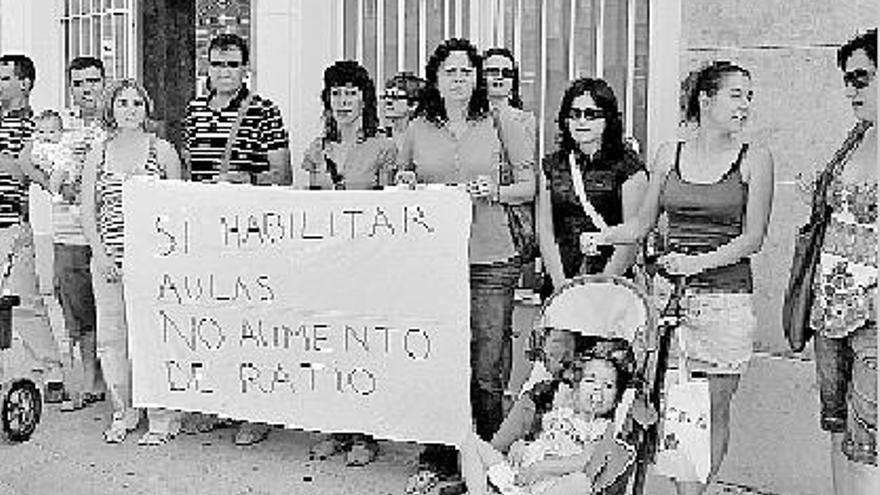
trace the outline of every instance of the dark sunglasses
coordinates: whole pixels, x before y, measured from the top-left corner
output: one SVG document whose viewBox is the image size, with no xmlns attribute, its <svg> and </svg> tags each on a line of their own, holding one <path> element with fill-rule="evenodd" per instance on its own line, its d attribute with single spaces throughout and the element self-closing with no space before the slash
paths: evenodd
<svg viewBox="0 0 880 495">
<path fill-rule="evenodd" d="M 407 100 L 407 96 L 405 92 L 389 92 L 387 91 L 383 94 L 382 99 L 387 100 Z"/>
<path fill-rule="evenodd" d="M 514 69 L 510 68 L 503 68 L 492 67 L 484 69 L 484 76 L 488 78 L 494 78 L 499 77 L 510 78 L 510 79 L 514 78 L 516 73 Z"/>
<path fill-rule="evenodd" d="M 607 116 L 603 110 L 596 108 L 580 108 L 572 107 L 568 112 L 568 118 L 574 120 L 578 120 L 582 118 L 589 120 L 595 120 L 604 118 Z"/>
<path fill-rule="evenodd" d="M 242 66 L 244 62 L 238 61 L 210 61 L 209 63 L 210 67 L 215 68 L 222 68 L 226 67 L 234 69 Z"/>
<path fill-rule="evenodd" d="M 870 85 L 875 75 L 864 69 L 856 69 L 856 70 L 845 72 L 843 75 L 843 79 L 845 86 L 852 85 L 854 89 L 862 89 Z"/>
</svg>

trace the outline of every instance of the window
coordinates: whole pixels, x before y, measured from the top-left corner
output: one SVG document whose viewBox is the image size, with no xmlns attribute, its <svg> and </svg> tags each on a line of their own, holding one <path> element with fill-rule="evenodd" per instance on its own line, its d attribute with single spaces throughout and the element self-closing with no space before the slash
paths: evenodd
<svg viewBox="0 0 880 495">
<path fill-rule="evenodd" d="M 77 56 L 92 56 L 103 60 L 108 80 L 136 77 L 136 66 L 134 58 L 136 44 L 135 29 L 135 0 L 64 0 L 64 11 L 61 21 L 63 26 L 64 40 L 65 67 Z"/>
</svg>

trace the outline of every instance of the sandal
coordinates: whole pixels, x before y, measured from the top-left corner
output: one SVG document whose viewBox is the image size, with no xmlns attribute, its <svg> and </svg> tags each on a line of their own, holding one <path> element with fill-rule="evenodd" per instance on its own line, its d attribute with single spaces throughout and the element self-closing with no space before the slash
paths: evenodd
<svg viewBox="0 0 880 495">
<path fill-rule="evenodd" d="M 205 433 L 209 433 L 218 427 L 218 420 L 215 416 L 198 413 L 184 413 L 183 417 L 181 420 L 180 432 L 190 435 Z"/>
<path fill-rule="evenodd" d="M 432 471 L 426 470 L 422 470 L 407 479 L 405 491 L 405 495 L 429 495 L 432 490 L 439 484 L 440 479 L 438 474 Z"/>
<path fill-rule="evenodd" d="M 113 444 L 118 444 L 123 442 L 129 432 L 137 429 L 140 417 L 139 411 L 135 410 L 133 413 L 128 411 L 122 413 L 118 412 L 113 414 L 113 418 L 109 427 L 104 433 L 104 439 L 106 443 Z"/>
<path fill-rule="evenodd" d="M 239 428 L 234 437 L 234 444 L 240 446 L 246 446 L 255 444 L 261 442 L 267 438 L 269 433 L 269 426 L 265 424 L 251 423 L 243 423 Z"/>
<path fill-rule="evenodd" d="M 138 441 L 138 445 L 143 446 L 161 446 L 170 442 L 175 437 L 171 432 L 167 432 L 147 431 Z"/>
<path fill-rule="evenodd" d="M 322 440 L 312 446 L 309 453 L 310 459 L 325 460 L 339 452 L 344 448 L 343 442 L 338 439 L 334 434 Z"/>
<path fill-rule="evenodd" d="M 80 394 L 74 393 L 68 394 L 70 395 L 65 396 L 61 404 L 60 409 L 61 412 L 72 412 L 81 409 L 85 407 L 85 405 Z"/>
<path fill-rule="evenodd" d="M 349 466 L 365 466 L 371 463 L 378 456 L 379 445 L 374 441 L 365 441 L 357 441 L 352 445 L 350 450 L 346 454 L 346 464 Z"/>
<path fill-rule="evenodd" d="M 83 403 L 87 405 L 98 402 L 103 402 L 106 398 L 105 392 L 93 393 L 88 392 L 83 394 Z"/>
</svg>

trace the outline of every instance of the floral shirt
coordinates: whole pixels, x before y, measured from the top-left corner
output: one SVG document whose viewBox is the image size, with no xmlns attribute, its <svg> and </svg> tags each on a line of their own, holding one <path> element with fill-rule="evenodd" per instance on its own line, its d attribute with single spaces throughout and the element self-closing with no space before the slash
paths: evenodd
<svg viewBox="0 0 880 495">
<path fill-rule="evenodd" d="M 828 192 L 828 201 L 833 210 L 822 249 L 814 281 L 814 291 L 815 299 L 811 315 L 811 326 L 827 337 L 842 338 L 869 322 L 876 322 L 875 298 L 877 285 L 877 182 L 847 184 L 838 179 L 831 183 Z"/>
</svg>

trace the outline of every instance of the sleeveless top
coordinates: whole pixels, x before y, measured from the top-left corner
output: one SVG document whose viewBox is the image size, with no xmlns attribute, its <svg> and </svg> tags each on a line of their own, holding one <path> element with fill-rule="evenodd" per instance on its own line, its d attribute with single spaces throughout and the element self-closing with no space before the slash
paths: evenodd
<svg viewBox="0 0 880 495">
<path fill-rule="evenodd" d="M 613 246 L 599 246 L 599 255 L 585 257 L 580 248 L 580 234 L 584 232 L 598 232 L 598 228 L 585 213 L 574 187 L 567 151 L 558 150 L 544 158 L 542 165 L 543 171 L 550 189 L 553 229 L 559 249 L 565 276 L 570 278 L 582 272 L 588 274 L 601 273 L 614 251 Z M 601 152 L 592 158 L 576 150 L 576 160 L 581 169 L 586 196 L 608 225 L 623 223 L 622 186 L 632 175 L 646 170 L 638 155 L 627 149 L 620 160 L 611 160 L 602 156 Z"/>
<path fill-rule="evenodd" d="M 119 268 L 122 268 L 124 249 L 124 225 L 122 195 L 123 181 L 127 178 L 127 174 L 106 169 L 106 141 L 102 153 L 102 158 L 96 179 L 96 202 L 98 231 L 106 252 Z M 159 163 L 155 139 L 151 136 L 147 160 L 143 166 L 148 175 L 164 178 L 166 174 Z"/>
<path fill-rule="evenodd" d="M 669 227 L 667 242 L 667 251 L 691 255 L 713 251 L 742 234 L 748 196 L 748 185 L 742 181 L 741 164 L 748 149 L 748 144 L 743 144 L 735 161 L 724 175 L 715 183 L 691 183 L 682 179 L 680 171 L 680 156 L 684 142 L 678 142 L 674 166 L 667 176 L 660 197 L 660 207 L 668 213 Z M 706 270 L 689 278 L 688 287 L 716 292 L 752 293 L 753 284 L 749 257 L 745 257 L 735 263 Z"/>
<path fill-rule="evenodd" d="M 832 211 L 813 282 L 815 298 L 811 313 L 810 326 L 829 338 L 843 338 L 869 322 L 876 322 L 877 316 L 875 301 L 878 275 L 877 250 L 878 243 L 877 228 L 877 182 L 845 183 L 838 176 L 829 186 L 827 199 Z"/>
</svg>

